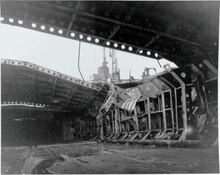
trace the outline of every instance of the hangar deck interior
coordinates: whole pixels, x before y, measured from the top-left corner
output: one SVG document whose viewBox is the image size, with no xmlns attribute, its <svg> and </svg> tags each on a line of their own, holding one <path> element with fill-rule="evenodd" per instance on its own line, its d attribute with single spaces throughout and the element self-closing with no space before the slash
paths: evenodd
<svg viewBox="0 0 220 175">
<path fill-rule="evenodd" d="M 119 82 L 107 84 L 86 82 L 32 63 L 2 58 L 1 64 L 2 68 L 1 81 L 2 123 L 2 145 L 15 145 L 30 144 L 31 139 L 22 139 L 25 133 L 29 134 L 26 138 L 32 135 L 31 131 L 38 131 L 37 127 L 42 128 L 40 134 L 36 135 L 43 143 L 51 143 L 65 141 L 88 140 L 94 138 L 98 141 L 110 144 L 125 144 L 169 146 L 178 142 L 180 146 L 184 143 L 203 143 L 199 146 L 212 147 L 213 144 L 218 145 L 218 68 L 219 2 L 186 2 L 104 1 L 1 1 L 1 23 L 22 27 L 79 41 L 93 44 L 138 55 L 149 57 L 158 60 L 165 58 L 178 65 L 178 69 L 172 69 L 168 66 L 164 67 L 164 72 L 153 76 L 146 76 L 141 80 L 128 83 Z M 139 88 L 139 97 L 130 95 L 135 88 Z M 145 88 L 143 93 L 140 86 Z M 37 129 L 30 129 L 35 125 Z M 22 120 L 23 125 L 19 125 Z M 17 130 L 12 129 L 14 126 Z"/>
</svg>

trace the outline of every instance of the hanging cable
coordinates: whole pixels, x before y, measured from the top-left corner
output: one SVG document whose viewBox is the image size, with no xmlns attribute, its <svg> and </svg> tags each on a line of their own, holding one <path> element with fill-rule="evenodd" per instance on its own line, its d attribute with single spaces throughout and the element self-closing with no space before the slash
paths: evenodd
<svg viewBox="0 0 220 175">
<path fill-rule="evenodd" d="M 79 40 L 79 44 L 78 55 L 78 70 L 81 76 L 81 78 L 83 79 L 84 83 L 85 81 L 82 74 L 80 70 L 80 52 L 81 46 L 81 42 Z"/>
<path fill-rule="evenodd" d="M 160 67 L 162 68 L 162 65 L 160 63 L 158 59 L 156 59 Z"/>
</svg>

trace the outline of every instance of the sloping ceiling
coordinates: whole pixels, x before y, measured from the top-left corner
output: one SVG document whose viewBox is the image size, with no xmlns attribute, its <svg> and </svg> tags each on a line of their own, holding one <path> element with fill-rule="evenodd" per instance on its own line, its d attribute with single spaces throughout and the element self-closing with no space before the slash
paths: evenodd
<svg viewBox="0 0 220 175">
<path fill-rule="evenodd" d="M 1 11 L 1 21 L 8 24 L 15 25 L 56 35 L 113 48 L 136 54 L 142 55 L 158 59 L 165 58 L 174 62 L 179 66 L 183 66 L 191 62 L 195 62 L 206 57 L 211 57 L 213 64 L 216 64 L 216 60 L 218 53 L 218 29 L 219 23 L 218 16 L 219 2 L 203 2 L 199 1 L 191 2 L 177 2 L 145 1 L 15 1 L 1 1 Z"/>
</svg>

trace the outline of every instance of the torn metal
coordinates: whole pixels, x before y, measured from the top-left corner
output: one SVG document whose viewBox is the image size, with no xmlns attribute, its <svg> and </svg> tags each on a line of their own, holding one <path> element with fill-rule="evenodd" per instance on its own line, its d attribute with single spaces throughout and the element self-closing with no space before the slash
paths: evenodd
<svg viewBox="0 0 220 175">
<path fill-rule="evenodd" d="M 210 132 L 210 125 L 217 116 L 211 115 L 209 108 L 209 104 L 206 93 L 208 89 L 202 73 L 194 64 L 192 64 L 182 68 L 171 69 L 169 65 L 164 66 L 165 71 L 152 76 L 145 75 L 142 80 L 138 81 L 135 86 L 131 85 L 132 83 L 125 85 L 125 83 L 119 84 L 109 82 L 110 91 L 106 100 L 101 107 L 97 116 L 97 121 L 99 134 L 97 140 L 124 143 L 130 142 L 137 143 L 169 141 L 179 142 L 186 141 L 205 141 L 209 140 L 208 136 Z M 218 139 L 213 137 L 213 140 Z"/>
</svg>

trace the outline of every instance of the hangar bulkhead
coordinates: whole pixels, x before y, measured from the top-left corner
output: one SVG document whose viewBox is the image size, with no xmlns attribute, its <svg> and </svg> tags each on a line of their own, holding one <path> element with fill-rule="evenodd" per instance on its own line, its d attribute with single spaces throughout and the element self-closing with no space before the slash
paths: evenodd
<svg viewBox="0 0 220 175">
<path fill-rule="evenodd" d="M 11 25 L 79 41 L 79 49 L 81 41 L 103 47 L 103 64 L 98 69 L 98 73 L 93 75 L 93 81 L 76 78 L 48 68 L 26 61 L 1 58 L 1 98 L 3 162 L 7 162 L 2 173 L 75 173 L 86 173 L 85 169 L 90 173 L 167 173 L 218 172 L 218 120 L 218 56 L 219 2 L 191 2 L 99 1 L 2 1 L 1 23 L 5 25 Z M 126 80 L 121 78 L 119 66 L 115 54 L 118 51 L 155 59 L 159 63 L 164 58 L 179 66 L 174 68 L 167 64 L 162 67 L 163 71 L 150 74 L 151 70 L 156 70 L 150 65 L 146 65 L 141 79 L 135 79 L 131 76 Z M 14 162 L 8 159 L 9 155 L 8 146 L 20 147 L 21 153 L 15 152 L 20 161 Z M 112 59 L 112 70 L 109 69 L 105 54 L 108 48 Z M 153 161 L 158 157 L 165 160 L 159 165 Z M 35 159 L 37 163 L 32 169 L 27 164 Z M 58 143 L 63 145 L 53 147 L 49 145 Z M 179 162 L 177 154 L 181 155 L 183 161 Z M 171 147 L 181 147 L 182 153 L 176 148 Z M 114 166 L 116 161 L 119 161 L 119 166 Z M 169 147 L 166 151 L 160 147 Z M 70 161 L 74 167 L 68 166 Z M 79 164 L 72 163 L 77 160 Z M 91 165 L 93 161 L 98 163 Z M 172 162 L 178 162 L 174 166 Z M 63 167 L 67 167 L 64 172 Z"/>
</svg>

